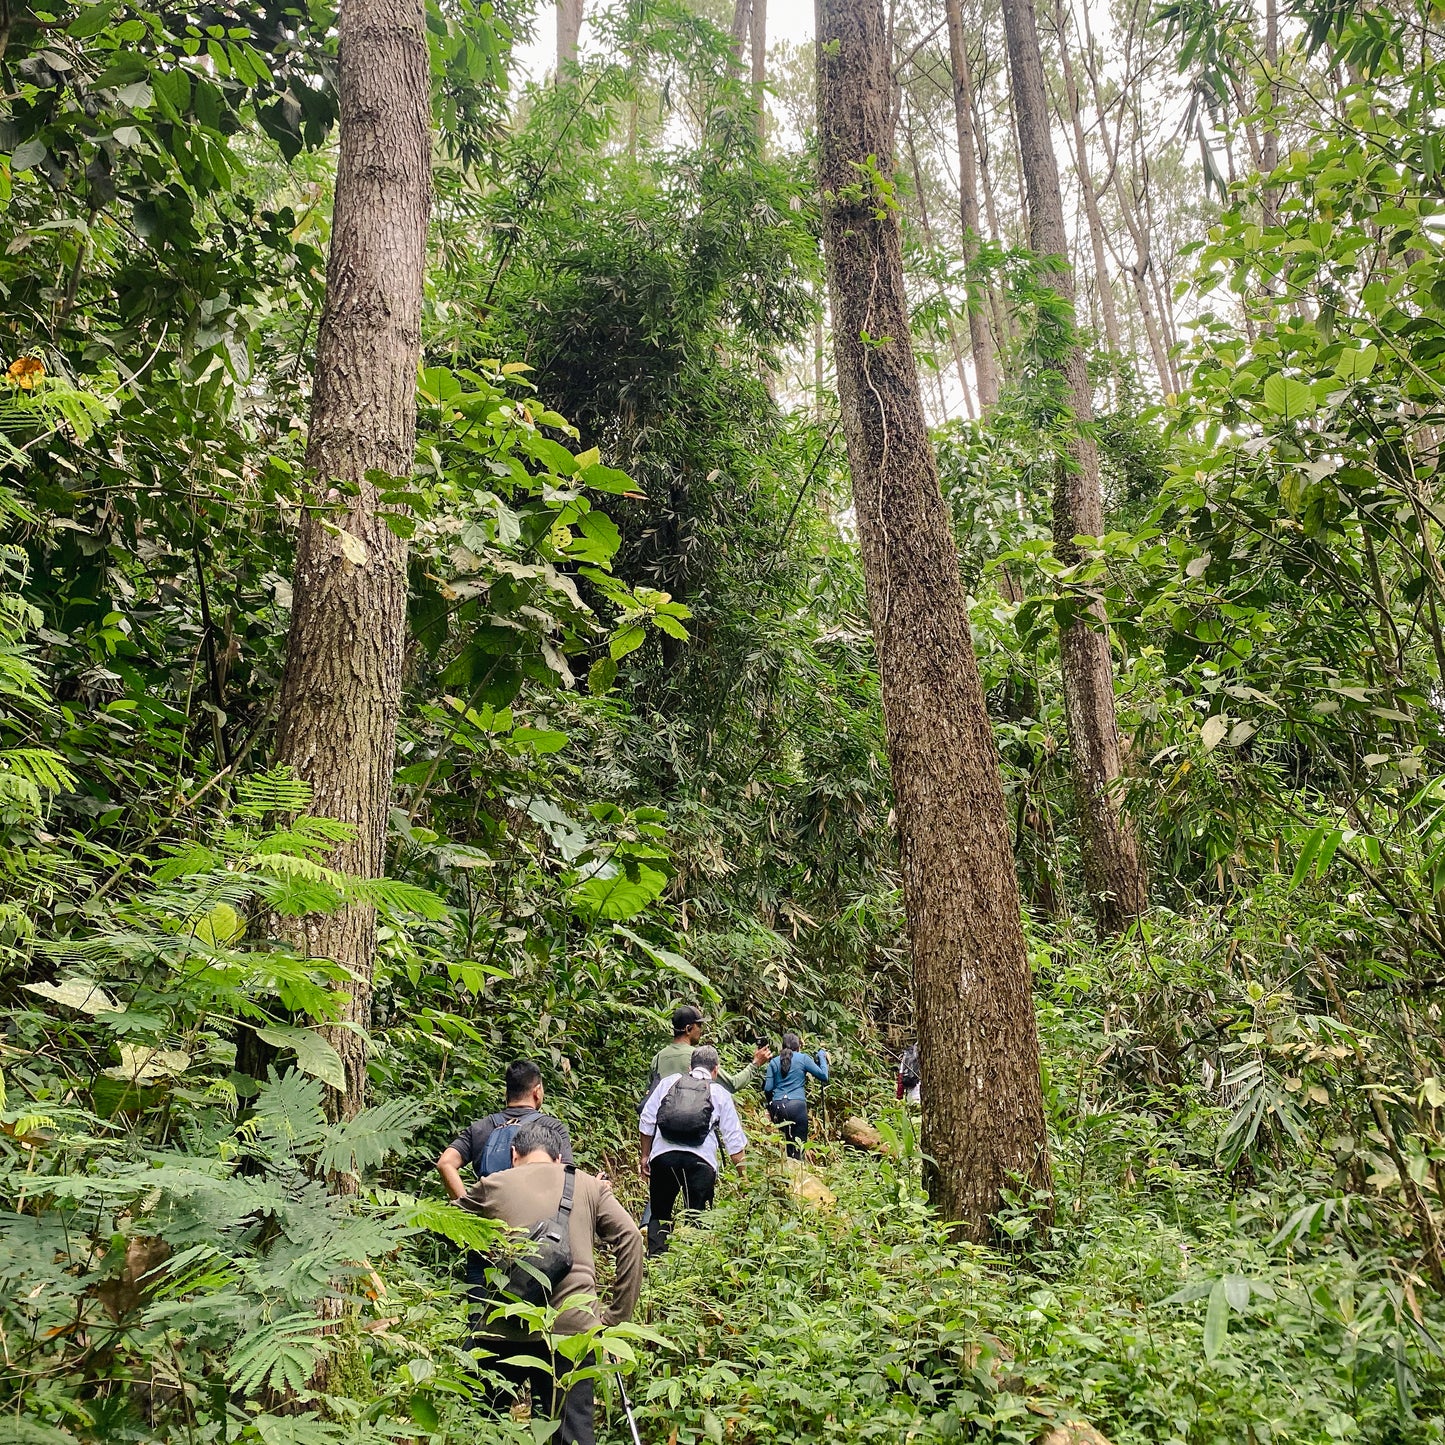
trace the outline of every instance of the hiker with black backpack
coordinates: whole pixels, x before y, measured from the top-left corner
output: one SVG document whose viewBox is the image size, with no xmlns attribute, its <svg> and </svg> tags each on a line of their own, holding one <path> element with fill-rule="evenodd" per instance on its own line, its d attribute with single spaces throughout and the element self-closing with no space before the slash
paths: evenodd
<svg viewBox="0 0 1445 1445">
<path fill-rule="evenodd" d="M 508 1064 L 505 1073 L 506 1105 L 502 1110 L 472 1123 L 437 1159 L 436 1166 L 451 1197 L 457 1201 L 466 1194 L 468 1188 L 459 1171 L 470 1163 L 478 1179 L 510 1167 L 514 1138 L 520 1125 L 536 1117 L 553 1117 L 542 1113 L 545 1091 L 539 1066 L 529 1060 L 518 1060 Z M 569 1166 L 574 1162 L 566 1125 L 556 1120 L 561 1131 L 562 1163 Z"/>
<path fill-rule="evenodd" d="M 627 1321 L 637 1303 L 643 1276 L 643 1241 L 637 1226 L 604 1180 L 563 1163 L 569 1141 L 563 1124 L 539 1112 L 518 1127 L 511 1141 L 511 1168 L 485 1174 L 459 1202 L 462 1208 L 510 1226 L 526 1239 L 516 1260 L 489 1262 L 478 1303 L 494 1307 L 512 1302 L 559 1309 L 553 1334 L 566 1336 Z M 559 1445 L 595 1445 L 594 1384 L 585 1359 L 572 1359 L 540 1335 L 507 1318 L 487 1319 L 485 1312 L 475 1317 L 472 1346 L 484 1352 L 483 1367 L 501 1377 L 502 1384 L 486 1391 L 487 1402 L 499 1410 L 514 1403 L 524 1387 L 530 1388 L 533 1421 L 559 1420 Z M 597 1247 L 612 1252 L 616 1264 L 605 1302 L 598 1300 Z M 564 1387 L 558 1381 L 572 1370 L 587 1375 Z"/>
<path fill-rule="evenodd" d="M 665 1076 L 650 1093 L 640 1113 L 641 1171 L 649 1183 L 648 1255 L 654 1256 L 665 1252 L 679 1195 L 685 1209 L 698 1212 L 712 1206 L 719 1166 L 718 1136 L 735 1165 L 741 1169 L 747 1142 L 731 1093 L 718 1081 L 719 1056 L 715 1047 L 703 1046 L 692 1051 L 689 1072 Z"/>
</svg>

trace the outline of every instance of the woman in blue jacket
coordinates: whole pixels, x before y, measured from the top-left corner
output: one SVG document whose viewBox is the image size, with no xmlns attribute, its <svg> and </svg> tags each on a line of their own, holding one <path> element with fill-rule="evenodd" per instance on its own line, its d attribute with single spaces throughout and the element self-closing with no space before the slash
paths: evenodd
<svg viewBox="0 0 1445 1445">
<path fill-rule="evenodd" d="M 829 1079 L 829 1068 L 826 1050 L 819 1046 L 816 1059 L 801 1050 L 799 1035 L 791 1032 L 783 1035 L 780 1056 L 773 1058 L 768 1065 L 764 1080 L 764 1091 L 769 1107 L 770 1118 L 780 1127 L 790 1158 L 801 1158 L 808 1135 L 808 1114 L 805 1081 L 809 1073 L 825 1084 Z"/>
</svg>

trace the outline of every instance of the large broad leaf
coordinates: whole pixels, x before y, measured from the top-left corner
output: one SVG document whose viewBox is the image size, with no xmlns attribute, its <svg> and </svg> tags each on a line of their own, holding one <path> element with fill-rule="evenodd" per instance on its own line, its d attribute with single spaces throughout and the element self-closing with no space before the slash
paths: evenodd
<svg viewBox="0 0 1445 1445">
<path fill-rule="evenodd" d="M 647 940 L 619 923 L 614 923 L 614 932 L 636 944 L 657 963 L 695 982 L 710 1000 L 717 1000 L 720 996 L 708 977 L 684 957 Z"/>
<path fill-rule="evenodd" d="M 333 1046 L 313 1029 L 278 1026 L 256 1029 L 257 1037 L 274 1047 L 294 1050 L 298 1068 L 304 1073 L 339 1091 L 344 1090 L 346 1085 L 345 1069 L 340 1056 Z"/>
<path fill-rule="evenodd" d="M 660 895 L 667 882 L 666 874 L 642 864 L 633 864 L 626 870 L 610 865 L 600 870 L 573 892 L 573 900 L 581 910 L 609 920 L 622 920 L 633 916 L 645 908 Z"/>
<path fill-rule="evenodd" d="M 1263 390 L 1264 407 L 1272 414 L 1286 420 L 1293 420 L 1313 413 L 1317 408 L 1317 402 L 1312 388 L 1304 382 L 1275 373 L 1265 379 Z"/>
</svg>

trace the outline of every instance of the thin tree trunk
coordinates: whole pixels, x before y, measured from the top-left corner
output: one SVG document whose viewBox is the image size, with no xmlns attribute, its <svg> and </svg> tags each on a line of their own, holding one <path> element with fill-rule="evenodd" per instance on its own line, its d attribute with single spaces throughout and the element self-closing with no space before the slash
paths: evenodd
<svg viewBox="0 0 1445 1445">
<path fill-rule="evenodd" d="M 936 258 L 938 251 L 928 213 L 926 196 L 912 128 L 912 111 L 910 107 L 908 123 L 905 128 L 905 139 L 918 203 L 923 236 L 930 260 Z M 941 290 L 936 293 L 943 310 L 952 355 L 969 417 L 974 419 L 975 413 L 972 398 L 949 298 Z M 948 409 L 945 401 L 942 408 L 940 422 L 946 421 Z M 940 377 L 940 396 L 944 395 Z"/>
<path fill-rule="evenodd" d="M 1054 9 L 1066 97 L 1075 150 L 1075 163 L 1090 236 L 1098 299 L 1103 319 L 1105 337 L 1110 350 L 1116 357 L 1122 353 L 1120 330 L 1105 252 L 1104 230 L 1088 156 L 1086 138 L 1081 116 L 1080 100 L 1062 6 L 1055 0 Z"/>
<path fill-rule="evenodd" d="M 744 48 L 750 34 L 751 20 L 751 0 L 735 0 L 731 29 L 731 47 L 736 69 L 736 73 L 740 74 Z"/>
<path fill-rule="evenodd" d="M 1162 392 L 1166 394 L 1175 389 L 1173 375 L 1150 300 L 1148 277 L 1150 261 L 1150 244 L 1146 228 L 1141 225 L 1134 202 L 1125 185 L 1118 138 L 1110 139 L 1100 79 L 1097 67 L 1087 1 L 1083 0 L 1083 17 L 1085 37 L 1085 58 L 1101 139 L 1109 166 L 1109 176 L 1119 207 L 1120 215 L 1134 245 L 1135 259 L 1131 264 L 1120 259 L 1121 269 L 1128 273 Z M 1107 238 L 1111 250 L 1116 250 L 1111 239 Z"/>
<path fill-rule="evenodd" d="M 751 86 L 756 130 L 760 140 L 765 137 L 767 118 L 766 91 L 767 0 L 751 0 L 750 11 Z"/>
<path fill-rule="evenodd" d="M 307 461 L 323 505 L 306 510 L 299 530 L 291 627 L 279 703 L 277 757 L 312 786 L 314 812 L 352 824 L 356 836 L 337 850 L 333 865 L 364 880 L 382 876 L 400 702 L 407 599 L 407 545 L 386 526 L 375 477 L 410 475 L 415 443 L 415 391 L 429 207 L 431 94 L 424 7 L 420 0 L 342 0 L 339 15 L 338 79 L 340 138 L 325 302 L 319 327 Z M 277 929 L 313 956 L 331 958 L 350 970 L 342 1023 L 322 1031 L 344 1060 L 347 1087 L 328 1101 L 333 1115 L 347 1118 L 363 1106 L 366 1076 L 362 1031 L 368 1026 L 376 937 L 374 909 L 356 905 L 297 924 L 278 919 Z"/>
<path fill-rule="evenodd" d="M 1265 0 L 1265 60 L 1267 72 L 1266 94 L 1268 99 L 1270 114 L 1264 125 L 1261 161 L 1263 171 L 1267 175 L 1273 172 L 1279 164 L 1279 136 L 1275 111 L 1279 101 L 1278 75 L 1279 48 L 1278 31 L 1278 0 Z M 1263 223 L 1266 228 L 1277 227 L 1279 223 L 1280 192 L 1278 188 L 1266 186 L 1263 192 Z"/>
<path fill-rule="evenodd" d="M 1103 609 L 1094 603 L 1061 627 L 1060 645 L 1064 698 L 1074 781 L 1081 819 L 1081 852 L 1093 910 L 1102 933 L 1120 932 L 1145 907 L 1146 891 L 1136 834 L 1118 796 L 1122 768 L 1109 641 Z M 1020 145 L 1030 200 L 1030 245 L 1038 258 L 1067 258 L 1068 244 L 1033 0 L 1002 0 Z M 1074 536 L 1103 533 L 1103 503 L 1097 451 L 1091 436 L 1092 400 L 1083 349 L 1072 339 L 1057 362 L 1074 422 L 1070 462 L 1059 465 L 1053 506 L 1054 552 L 1066 566 L 1081 560 Z M 1051 273 L 1052 284 L 1072 311 L 1074 282 L 1066 268 Z"/>
<path fill-rule="evenodd" d="M 986 126 L 975 93 L 972 114 L 975 135 L 978 141 L 980 182 L 991 240 L 1004 245 L 994 193 Z M 996 368 L 996 382 L 1000 371 L 1007 372 L 1007 347 L 1012 345 L 1013 335 L 1008 309 L 998 287 L 991 285 L 987 291 L 994 326 L 993 333 L 997 349 L 995 360 L 1003 363 Z"/>
<path fill-rule="evenodd" d="M 567 67 L 575 65 L 578 56 L 579 42 L 584 10 L 584 0 L 556 0 L 557 73 L 560 78 Z"/>
<path fill-rule="evenodd" d="M 963 29 L 961 0 L 944 0 L 949 37 L 953 97 L 959 161 L 960 216 L 962 227 L 962 246 L 969 289 L 968 325 L 981 413 L 986 416 L 998 401 L 998 383 L 992 335 L 981 305 L 984 291 L 974 273 L 979 253 L 981 233 L 974 133 L 972 81 Z"/>
<path fill-rule="evenodd" d="M 936 1208 L 974 1240 L 985 1237 L 1002 1192 L 1018 1178 L 1048 1190 L 1050 1179 L 1029 968 L 1021 929 L 1019 898 L 995 745 L 985 706 L 950 522 L 928 439 L 910 338 L 897 215 L 867 176 L 891 173 L 888 55 L 880 0 L 820 0 L 817 62 L 821 184 L 839 394 L 881 684 L 900 839 L 902 874 L 924 1081 L 923 1147 L 931 1159 L 929 1185 Z"/>
</svg>

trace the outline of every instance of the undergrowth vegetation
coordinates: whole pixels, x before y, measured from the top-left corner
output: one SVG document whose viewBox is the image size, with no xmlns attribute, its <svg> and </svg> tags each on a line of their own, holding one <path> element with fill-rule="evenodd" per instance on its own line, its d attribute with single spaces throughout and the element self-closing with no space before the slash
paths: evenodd
<svg viewBox="0 0 1445 1445">
<path fill-rule="evenodd" d="M 955 158 L 929 148 L 955 125 L 942 14 L 896 5 L 898 120 L 914 176 L 879 202 L 902 218 L 935 445 L 1001 770 L 1041 1031 L 1053 1197 L 1009 1196 L 987 1247 L 964 1244 L 927 1201 L 919 1113 L 894 1103 L 892 1069 L 916 1028 L 879 675 L 828 351 L 808 54 L 774 50 L 762 118 L 720 10 L 660 0 L 589 12 L 589 46 L 561 80 L 524 84 L 514 51 L 541 19 L 514 2 L 427 6 L 435 150 L 412 471 L 379 490 L 384 526 L 409 544 L 399 718 L 381 878 L 335 866 L 354 833 L 274 756 L 302 515 L 366 558 L 307 476 L 306 431 L 335 179 L 337 15 L 308 3 L 0 6 L 0 1445 L 320 1445 L 548 1440 L 547 1421 L 482 1414 L 460 1260 L 496 1232 L 446 1201 L 433 1161 L 462 1127 L 499 1107 L 506 1063 L 533 1057 L 586 1166 L 638 1213 L 637 1106 L 674 1005 L 699 1000 L 729 1068 L 793 1027 L 833 1056 L 805 1168 L 785 1163 L 757 1097 L 745 1096 L 749 1167 L 649 1270 L 637 1320 L 568 1343 L 573 1370 L 596 1373 L 607 1439 L 624 1439 L 623 1385 L 649 1445 L 955 1440 L 1060 1445 L 1445 1445 L 1445 642 L 1441 443 L 1445 389 L 1440 13 L 1428 4 L 1275 6 L 1127 5 L 1077 52 L 1107 145 L 1128 117 L 1138 155 L 1110 154 L 1096 202 L 1138 255 L 1080 288 L 1107 523 L 1060 562 L 1049 500 L 1071 432 L 1051 368 L 1070 321 L 1022 238 L 994 4 L 964 7 L 979 92 L 989 236 L 955 235 Z M 1148 859 L 1150 905 L 1116 938 L 1091 925 L 1058 638 L 1078 617 L 1106 618 L 1128 808 Z M 351 910 L 378 944 L 360 1017 L 355 972 L 307 945 L 307 928 Z M 986 310 L 1004 386 L 985 418 L 961 338 Z M 366 1100 L 348 1112 L 339 1038 L 365 1047 Z M 1117 289 L 1133 339 L 1110 344 L 1103 300 Z M 879 1126 L 879 1152 L 842 1142 L 850 1115 Z"/>
</svg>

